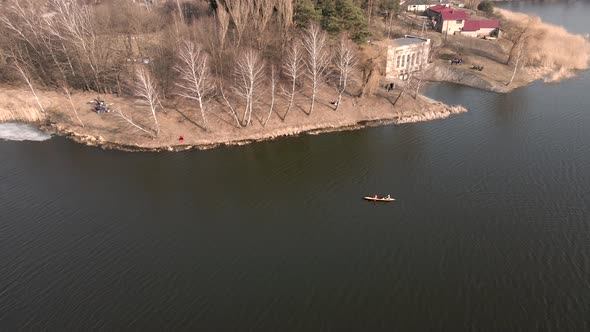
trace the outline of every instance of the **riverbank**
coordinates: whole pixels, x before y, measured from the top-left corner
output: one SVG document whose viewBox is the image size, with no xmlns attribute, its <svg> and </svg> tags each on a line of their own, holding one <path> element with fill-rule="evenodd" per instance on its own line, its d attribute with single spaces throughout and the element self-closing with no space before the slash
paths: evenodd
<svg viewBox="0 0 590 332">
<path fill-rule="evenodd" d="M 432 63 L 421 75 L 423 79 L 434 82 L 447 82 L 469 86 L 499 93 L 507 93 L 536 81 L 555 82 L 577 75 L 578 71 L 587 69 L 590 62 L 590 42 L 587 37 L 569 32 L 563 27 L 543 22 L 540 18 L 497 8 L 492 18 L 499 19 L 503 37 L 499 39 L 484 39 L 458 35 L 446 35 L 433 31 L 426 32 L 425 36 L 432 40 L 433 50 Z M 462 59 L 462 64 L 450 64 L 451 59 Z M 400 25 L 395 32 L 401 34 L 406 33 Z M 421 34 L 420 30 L 411 33 Z M 484 68 L 481 70 L 473 69 L 477 67 Z"/>
<path fill-rule="evenodd" d="M 181 151 L 193 149 L 208 149 L 220 146 L 233 145 L 241 145 L 284 137 L 358 129 L 373 126 L 408 123 L 441 119 L 468 111 L 460 106 L 450 106 L 418 95 L 415 99 L 410 92 L 406 92 L 398 100 L 401 90 L 395 90 L 391 92 L 379 91 L 374 97 L 360 98 L 346 97 L 336 111 L 329 102 L 331 95 L 328 90 L 319 94 L 317 107 L 311 115 L 307 115 L 305 107 L 307 98 L 300 95 L 295 108 L 285 117 L 285 100 L 279 99 L 267 123 L 263 125 L 268 115 L 263 103 L 253 117 L 253 123 L 247 127 L 237 127 L 229 114 L 223 111 L 220 104 L 212 102 L 207 125 L 202 122 L 193 106 L 174 99 L 164 102 L 164 109 L 158 115 L 160 134 L 154 138 L 134 128 L 113 113 L 100 114 L 94 113 L 86 102 L 96 96 L 90 93 L 76 93 L 71 96 L 84 127 L 79 122 L 73 113 L 66 96 L 54 91 L 37 91 L 46 110 L 45 117 L 32 121 L 25 121 L 38 123 L 43 130 L 52 134 L 61 135 L 80 143 L 91 146 L 128 151 Z M 135 98 L 118 97 L 113 95 L 103 97 L 112 109 L 119 109 L 134 120 L 147 128 L 151 127 L 145 106 Z M 8 107 L 6 101 L 10 100 L 11 107 L 18 111 L 33 108 L 35 101 L 24 88 L 6 87 L 0 93 L 0 112 Z M 23 120 L 17 115 L 14 120 Z M 179 136 L 183 136 L 183 142 L 179 141 Z"/>
</svg>

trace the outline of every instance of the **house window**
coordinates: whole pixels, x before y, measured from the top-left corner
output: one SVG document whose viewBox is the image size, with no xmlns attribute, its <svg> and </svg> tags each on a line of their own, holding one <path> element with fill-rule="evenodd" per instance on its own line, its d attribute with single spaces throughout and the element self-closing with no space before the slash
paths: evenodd
<svg viewBox="0 0 590 332">
<path fill-rule="evenodd" d="M 396 68 L 400 68 L 401 60 L 401 56 L 397 56 L 396 61 Z"/>
<path fill-rule="evenodd" d="M 457 25 L 458 24 L 461 24 L 462 22 L 462 20 L 456 20 Z"/>
<path fill-rule="evenodd" d="M 410 54 L 407 54 L 406 58 L 406 62 L 409 67 L 410 64 Z"/>
<path fill-rule="evenodd" d="M 404 67 L 405 63 L 405 57 L 403 54 L 401 57 L 401 66 L 399 67 Z"/>
</svg>

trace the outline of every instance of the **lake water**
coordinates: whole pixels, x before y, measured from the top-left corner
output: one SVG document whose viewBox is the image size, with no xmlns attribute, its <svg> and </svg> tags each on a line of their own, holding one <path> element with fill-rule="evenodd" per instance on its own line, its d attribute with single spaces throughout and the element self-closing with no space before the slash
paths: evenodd
<svg viewBox="0 0 590 332">
<path fill-rule="evenodd" d="M 438 121 L 285 139 L 243 146 L 182 153 L 124 153 L 81 146 L 60 137 L 42 141 L 0 141 L 0 331 L 8 331 L 410 331 L 586 331 L 590 329 L 590 85 L 590 71 L 558 84 L 536 83 L 505 96 L 454 85 L 431 85 L 426 94 L 449 103 L 465 105 L 471 112 Z M 565 16 L 562 22 L 577 33 L 590 32 L 588 27 L 572 18 L 590 16 L 590 3 L 566 4 L 508 4 L 522 11 L 538 13 L 549 21 Z M 365 194 L 389 194 L 399 199 L 394 203 L 376 205 L 360 199 Z"/>
</svg>

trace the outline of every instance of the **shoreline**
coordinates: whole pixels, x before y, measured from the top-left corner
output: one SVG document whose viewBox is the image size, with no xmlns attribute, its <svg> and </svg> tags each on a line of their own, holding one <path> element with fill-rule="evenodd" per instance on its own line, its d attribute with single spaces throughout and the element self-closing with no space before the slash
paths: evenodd
<svg viewBox="0 0 590 332">
<path fill-rule="evenodd" d="M 195 150 L 206 150 L 221 147 L 237 146 L 292 137 L 297 137 L 305 135 L 317 135 L 327 133 L 350 131 L 373 127 L 414 123 L 445 119 L 451 116 L 466 113 L 468 110 L 461 106 L 449 106 L 440 102 L 436 102 L 431 105 L 437 110 L 431 110 L 419 115 L 394 115 L 390 117 L 370 119 L 364 119 L 351 123 L 318 123 L 314 125 L 301 126 L 294 128 L 287 128 L 271 131 L 265 134 L 248 136 L 240 138 L 200 144 L 177 144 L 152 147 L 108 141 L 100 136 L 88 135 L 60 127 L 59 124 L 53 123 L 38 124 L 38 128 L 47 133 L 64 137 L 73 141 L 87 146 L 98 147 L 107 150 L 115 150 L 127 152 L 177 152 Z"/>
<path fill-rule="evenodd" d="M 245 128 L 238 129 L 231 138 L 221 138 L 217 137 L 180 144 L 176 141 L 161 142 L 154 145 L 155 140 L 144 138 L 134 143 L 122 143 L 120 137 L 104 138 L 105 134 L 97 133 L 96 128 L 76 126 L 65 120 L 66 111 L 49 111 L 45 114 L 36 111 L 32 100 L 17 100 L 7 103 L 15 108 L 7 112 L 16 117 L 11 121 L 30 123 L 47 133 L 64 137 L 78 143 L 103 149 L 131 152 L 176 152 L 194 150 L 206 150 L 226 146 L 239 146 L 253 143 L 298 136 L 357 130 L 370 127 L 422 122 L 443 119 L 469 111 L 461 106 L 451 106 L 420 94 L 415 102 L 420 101 L 417 105 L 412 104 L 410 114 L 397 110 L 404 107 L 403 99 L 412 99 L 407 93 L 402 99 L 402 106 L 395 106 L 393 111 L 380 111 L 351 118 L 331 113 L 327 120 L 310 121 L 304 118 L 304 123 L 288 125 L 280 122 L 278 128 L 263 128 L 256 130 Z M 428 75 L 423 79 L 430 84 L 452 83 L 497 93 L 508 93 L 542 79 L 550 72 L 528 67 L 521 83 L 509 87 L 496 81 L 483 77 L 464 68 L 446 66 L 444 62 L 439 61 L 432 64 Z M 379 108 L 392 107 L 386 104 L 390 98 L 380 96 L 369 98 L 369 105 L 352 106 L 362 108 L 372 107 Z M 19 87 L 20 92 L 29 94 L 24 87 Z M 64 102 L 64 96 L 57 96 L 58 101 Z M 0 112 L 7 109 L 0 102 Z M 50 94 L 55 92 L 45 91 L 44 94 Z M 12 120 L 0 119 L 7 123 Z M 22 116 L 18 117 L 20 111 Z M 53 118 L 49 113 L 53 113 Z"/>
</svg>

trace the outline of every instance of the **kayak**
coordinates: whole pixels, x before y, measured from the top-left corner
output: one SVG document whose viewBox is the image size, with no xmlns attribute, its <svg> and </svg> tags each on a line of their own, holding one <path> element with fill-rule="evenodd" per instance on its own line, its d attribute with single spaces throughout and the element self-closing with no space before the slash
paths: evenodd
<svg viewBox="0 0 590 332">
<path fill-rule="evenodd" d="M 364 199 L 366 200 L 378 202 L 390 202 L 395 201 L 395 198 L 388 198 L 384 197 L 382 198 L 378 197 L 376 198 L 373 196 L 365 196 Z"/>
</svg>

